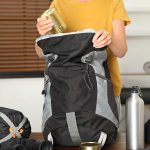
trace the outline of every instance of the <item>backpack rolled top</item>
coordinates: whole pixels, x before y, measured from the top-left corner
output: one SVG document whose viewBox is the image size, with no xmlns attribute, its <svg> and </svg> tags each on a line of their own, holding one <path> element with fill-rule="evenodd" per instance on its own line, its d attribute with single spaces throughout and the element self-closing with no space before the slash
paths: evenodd
<svg viewBox="0 0 150 150">
<path fill-rule="evenodd" d="M 44 88 L 43 92 L 45 100 L 44 99 L 43 114 L 43 122 L 42 124 L 44 139 L 54 141 L 54 145 L 65 146 L 79 146 L 83 142 L 97 142 L 101 144 L 102 147 L 105 144 L 111 144 L 115 142 L 117 135 L 117 130 L 119 125 L 118 116 L 117 105 L 116 103 L 111 80 L 107 64 L 107 54 L 106 47 L 96 49 L 93 46 L 92 40 L 95 33 L 95 31 L 91 29 L 87 29 L 82 31 L 76 32 L 56 34 L 47 35 L 39 37 L 36 41 L 38 46 L 41 48 L 46 62 Z"/>
</svg>

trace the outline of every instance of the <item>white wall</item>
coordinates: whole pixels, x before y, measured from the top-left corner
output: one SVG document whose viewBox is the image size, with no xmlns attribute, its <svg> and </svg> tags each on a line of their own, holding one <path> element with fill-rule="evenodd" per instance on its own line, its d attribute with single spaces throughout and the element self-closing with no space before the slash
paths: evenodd
<svg viewBox="0 0 150 150">
<path fill-rule="evenodd" d="M 41 130 L 42 109 L 43 105 L 43 95 L 41 95 L 41 92 L 43 88 L 43 78 L 28 78 L 26 79 L 0 79 L 0 107 L 5 107 L 15 109 L 20 111 L 28 118 L 31 123 L 33 133 L 34 132 L 40 132 Z"/>
<path fill-rule="evenodd" d="M 127 37 L 128 45 L 129 49 L 127 54 L 124 58 L 119 60 L 121 71 L 123 75 L 123 86 L 126 87 L 131 86 L 136 84 L 137 85 L 145 87 L 150 87 L 150 75 L 146 75 L 143 69 L 143 64 L 148 61 L 150 61 L 150 5 L 150 0 L 125 0 L 126 7 L 132 20 L 132 24 L 127 29 Z M 29 78 L 25 79 L 0 79 L 0 106 L 12 108 L 22 111 L 29 119 L 31 123 L 33 132 L 40 132 L 41 130 L 42 106 L 43 108 L 43 97 L 41 94 L 43 87 L 43 78 Z"/>
<path fill-rule="evenodd" d="M 150 63 L 146 66 L 147 70 L 147 72 L 143 69 L 145 63 L 150 62 L 150 1 L 148 0 L 125 0 L 125 4 L 130 17 L 132 21 L 132 25 L 127 26 L 126 30 L 127 34 L 128 50 L 128 51 L 125 57 L 119 60 L 123 81 L 123 86 L 127 87 L 130 86 L 134 85 L 138 85 L 142 87 L 150 87 L 150 73 Z"/>
</svg>

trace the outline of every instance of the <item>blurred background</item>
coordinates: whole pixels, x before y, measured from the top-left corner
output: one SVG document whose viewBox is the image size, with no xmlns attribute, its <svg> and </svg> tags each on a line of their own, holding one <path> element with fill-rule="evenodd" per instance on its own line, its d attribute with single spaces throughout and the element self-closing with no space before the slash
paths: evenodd
<svg viewBox="0 0 150 150">
<path fill-rule="evenodd" d="M 43 60 L 38 58 L 35 52 L 34 48 L 34 44 L 36 39 L 39 35 L 36 30 L 36 19 L 44 10 L 48 8 L 50 4 L 50 0 L 0 0 L 0 107 L 4 107 L 11 108 L 21 111 L 27 116 L 31 123 L 33 132 L 41 132 L 42 111 L 43 107 L 44 97 L 40 94 L 44 86 L 43 74 L 45 65 Z M 123 88 L 131 87 L 135 85 L 146 88 L 150 88 L 150 20 L 150 0 L 124 0 L 126 8 L 132 21 L 132 24 L 126 28 L 128 47 L 128 51 L 125 57 L 119 60 L 123 82 Z M 122 113 L 121 120 L 120 131 L 125 131 L 124 122 L 124 112 L 125 108 L 122 104 Z M 146 105 L 145 121 L 150 118 L 150 109 L 149 105 Z"/>
</svg>

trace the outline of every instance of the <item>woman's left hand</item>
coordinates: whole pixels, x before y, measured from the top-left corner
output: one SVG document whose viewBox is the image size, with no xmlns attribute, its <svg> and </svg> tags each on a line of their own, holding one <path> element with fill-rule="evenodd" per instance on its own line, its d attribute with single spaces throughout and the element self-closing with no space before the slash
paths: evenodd
<svg viewBox="0 0 150 150">
<path fill-rule="evenodd" d="M 97 31 L 93 38 L 92 43 L 93 41 L 93 47 L 97 48 L 101 48 L 106 46 L 110 44 L 112 40 L 111 41 L 111 36 L 108 31 L 102 29 L 102 30 Z"/>
</svg>

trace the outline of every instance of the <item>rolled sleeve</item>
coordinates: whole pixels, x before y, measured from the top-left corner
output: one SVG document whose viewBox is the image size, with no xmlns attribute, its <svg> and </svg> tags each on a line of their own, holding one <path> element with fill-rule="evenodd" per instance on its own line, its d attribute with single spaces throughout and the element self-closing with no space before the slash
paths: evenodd
<svg viewBox="0 0 150 150">
<path fill-rule="evenodd" d="M 114 3 L 114 9 L 113 16 L 113 20 L 121 20 L 125 21 L 125 25 L 127 25 L 131 23 L 131 21 L 125 8 L 123 0 L 116 0 Z"/>
</svg>

